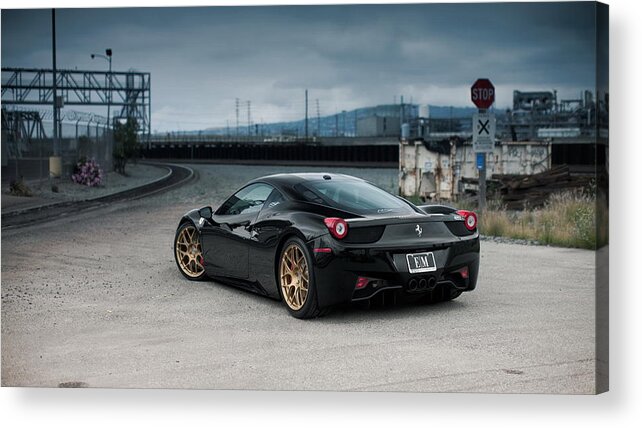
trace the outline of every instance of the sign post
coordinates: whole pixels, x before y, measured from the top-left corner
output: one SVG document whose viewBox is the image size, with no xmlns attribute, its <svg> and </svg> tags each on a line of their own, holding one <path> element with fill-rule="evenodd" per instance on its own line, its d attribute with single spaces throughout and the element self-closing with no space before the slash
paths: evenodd
<svg viewBox="0 0 642 428">
<path fill-rule="evenodd" d="M 478 112 L 473 115 L 473 122 L 472 126 L 473 136 L 473 149 L 477 157 L 477 168 L 479 171 L 479 183 L 478 204 L 481 216 L 485 208 L 486 198 L 486 153 L 493 153 L 495 137 L 496 123 L 494 114 L 487 111 L 495 101 L 495 88 L 489 79 L 481 78 L 475 81 L 471 88 L 471 100 L 478 107 Z"/>
</svg>

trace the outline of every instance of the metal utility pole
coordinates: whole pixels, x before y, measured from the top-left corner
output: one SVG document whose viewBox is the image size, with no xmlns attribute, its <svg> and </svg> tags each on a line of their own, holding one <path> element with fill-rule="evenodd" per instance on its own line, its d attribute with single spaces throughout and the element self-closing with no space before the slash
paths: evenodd
<svg viewBox="0 0 642 428">
<path fill-rule="evenodd" d="M 317 122 L 317 137 L 320 137 L 320 114 L 319 99 L 316 99 L 316 104 Z"/>
<path fill-rule="evenodd" d="M 251 119 L 251 102 L 249 99 L 247 102 L 247 122 L 248 136 L 252 135 L 251 134 L 251 128 L 252 124 Z"/>
<path fill-rule="evenodd" d="M 107 117 L 108 121 L 108 128 L 111 128 L 111 118 L 110 114 L 112 98 L 112 52 L 111 48 L 107 48 L 109 49 L 106 49 L 106 54 L 109 59 L 109 87 L 108 110 Z"/>
<path fill-rule="evenodd" d="M 308 136 L 308 91 L 306 88 L 305 93 L 305 137 L 307 140 Z"/>
<path fill-rule="evenodd" d="M 237 98 L 235 99 L 236 111 L 236 135 L 238 138 L 239 134 L 239 105 L 240 101 L 239 98 Z"/>
<path fill-rule="evenodd" d="M 113 82 L 112 75 L 112 49 L 108 47 L 105 51 L 105 55 L 97 54 L 91 54 L 91 58 L 93 59 L 97 57 L 107 60 L 109 64 L 109 69 L 107 77 L 108 86 L 108 90 L 106 95 L 107 101 L 107 116 L 108 128 L 112 127 L 111 126 L 110 114 L 112 99 L 112 80 Z"/>
<path fill-rule="evenodd" d="M 479 173 L 479 195 L 478 204 L 480 215 L 483 215 L 486 205 L 486 199 L 487 201 L 486 193 L 487 183 L 486 185 L 487 167 L 487 157 L 486 152 L 477 152 Z M 480 109 L 477 111 L 481 114 L 486 114 L 486 109 Z"/>
<path fill-rule="evenodd" d="M 57 93 L 57 76 L 56 53 L 56 29 L 55 25 L 56 21 L 55 14 L 55 9 L 52 9 L 51 18 L 52 16 L 52 55 L 53 93 L 53 156 L 60 156 L 59 127 L 59 109 Z"/>
</svg>

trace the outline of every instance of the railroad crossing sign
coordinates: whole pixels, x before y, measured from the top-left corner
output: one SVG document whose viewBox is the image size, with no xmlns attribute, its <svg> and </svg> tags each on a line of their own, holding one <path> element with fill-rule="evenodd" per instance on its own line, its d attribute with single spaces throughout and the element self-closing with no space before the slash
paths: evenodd
<svg viewBox="0 0 642 428">
<path fill-rule="evenodd" d="M 484 78 L 480 78 L 475 81 L 471 88 L 471 99 L 474 104 L 480 109 L 488 109 L 494 103 L 495 99 L 495 89 L 493 85 L 489 79 Z"/>
<path fill-rule="evenodd" d="M 478 112 L 473 115 L 473 150 L 477 153 L 486 153 L 493 152 L 494 148 L 496 128 L 496 121 L 494 113 L 484 113 Z"/>
<path fill-rule="evenodd" d="M 473 149 L 476 154 L 477 162 L 477 167 L 479 171 L 479 193 L 478 197 L 480 216 L 483 212 L 486 204 L 486 153 L 494 152 L 495 131 L 496 125 L 494 113 L 486 112 L 495 101 L 495 88 L 488 78 L 480 78 L 475 81 L 471 88 L 471 100 L 477 107 L 479 111 L 473 115 L 473 122 L 472 126 L 473 134 Z"/>
</svg>

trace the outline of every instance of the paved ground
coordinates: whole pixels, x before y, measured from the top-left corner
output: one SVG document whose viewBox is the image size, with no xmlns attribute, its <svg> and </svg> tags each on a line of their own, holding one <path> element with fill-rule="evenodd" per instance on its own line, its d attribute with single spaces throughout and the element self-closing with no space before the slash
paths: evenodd
<svg viewBox="0 0 642 428">
<path fill-rule="evenodd" d="M 2 232 L 2 386 L 56 386 L 64 382 L 82 382 L 93 387 L 131 387 L 316 390 L 457 391 L 588 393 L 594 392 L 594 304 L 594 252 L 590 251 L 483 242 L 481 272 L 477 290 L 449 303 L 431 306 L 405 304 L 381 309 L 339 308 L 320 320 L 301 321 L 290 317 L 282 304 L 213 282 L 193 283 L 184 280 L 174 264 L 171 245 L 178 215 L 192 207 L 220 203 L 223 195 L 246 179 L 272 171 L 296 170 L 301 168 L 198 165 L 200 179 L 185 187 L 150 198 L 91 212 L 26 229 Z M 369 178 L 394 188 L 396 170 L 346 170 Z"/>
</svg>

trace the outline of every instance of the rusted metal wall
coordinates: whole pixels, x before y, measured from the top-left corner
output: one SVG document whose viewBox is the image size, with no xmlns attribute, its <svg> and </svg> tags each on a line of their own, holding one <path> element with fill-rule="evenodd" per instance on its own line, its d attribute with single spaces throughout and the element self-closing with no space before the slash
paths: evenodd
<svg viewBox="0 0 642 428">
<path fill-rule="evenodd" d="M 443 154 L 436 151 L 429 150 L 423 142 L 412 142 L 402 141 L 399 146 L 399 165 L 400 169 L 399 178 L 400 194 L 407 197 L 412 196 L 418 196 L 430 200 L 456 200 L 468 188 L 476 188 L 475 184 L 468 183 L 466 179 L 477 180 L 479 175 L 476 165 L 476 156 L 470 143 L 460 144 L 450 143 L 450 150 L 445 150 Z M 551 167 L 551 144 L 539 142 L 508 142 L 495 146 L 494 152 L 487 155 L 487 178 L 491 178 L 493 174 L 533 174 L 547 170 Z"/>
</svg>

